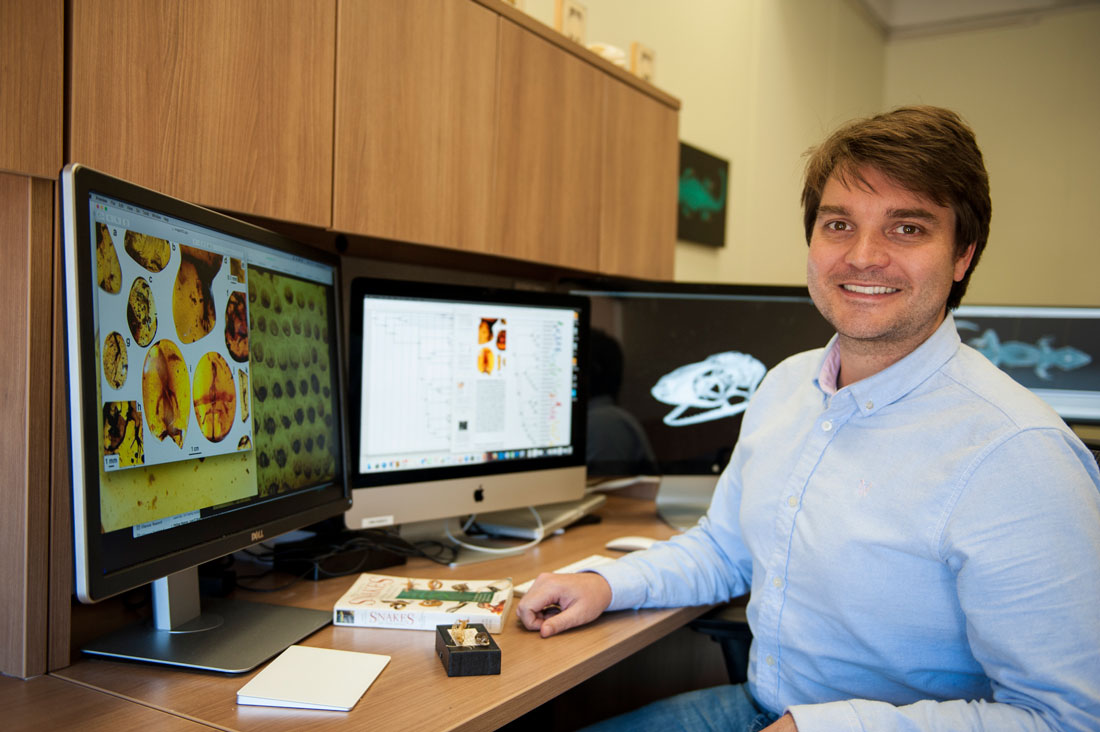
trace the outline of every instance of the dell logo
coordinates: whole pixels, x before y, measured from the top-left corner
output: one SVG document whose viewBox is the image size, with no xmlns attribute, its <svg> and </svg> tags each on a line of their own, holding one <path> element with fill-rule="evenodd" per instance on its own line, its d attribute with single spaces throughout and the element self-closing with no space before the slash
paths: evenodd
<svg viewBox="0 0 1100 732">
<path fill-rule="evenodd" d="M 254 543 L 264 540 L 264 531 L 261 529 L 251 532 L 251 542 Z"/>
</svg>

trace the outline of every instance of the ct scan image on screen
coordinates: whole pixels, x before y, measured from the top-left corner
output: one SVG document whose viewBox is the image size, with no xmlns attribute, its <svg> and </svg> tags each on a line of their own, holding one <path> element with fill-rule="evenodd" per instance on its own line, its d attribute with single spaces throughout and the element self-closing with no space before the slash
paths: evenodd
<svg viewBox="0 0 1100 732">
<path fill-rule="evenodd" d="M 647 287 L 574 290 L 589 297 L 592 304 L 590 350 L 593 367 L 590 382 L 588 467 L 590 475 L 718 475 L 725 466 L 737 440 L 742 415 L 766 372 L 785 358 L 801 351 L 826 346 L 834 331 L 815 309 L 805 288 L 725 285 L 655 284 Z"/>
</svg>

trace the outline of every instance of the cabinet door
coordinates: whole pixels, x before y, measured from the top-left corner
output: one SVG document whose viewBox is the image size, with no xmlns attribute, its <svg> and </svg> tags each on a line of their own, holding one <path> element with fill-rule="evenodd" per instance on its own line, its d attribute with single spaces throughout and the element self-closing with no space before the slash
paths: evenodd
<svg viewBox="0 0 1100 732">
<path fill-rule="evenodd" d="M 497 129 L 496 167 L 490 248 L 493 253 L 544 263 L 593 271 L 597 268 L 600 200 L 600 145 L 603 116 L 603 75 L 595 68 L 509 21 L 502 19 L 500 45 L 500 96 Z"/>
<path fill-rule="evenodd" d="M 492 148 L 496 94 L 497 15 L 467 0 L 343 0 L 340 4 L 336 109 L 336 146 L 333 227 L 341 231 L 476 251 L 484 251 L 490 212 L 492 172 Z"/>
<path fill-rule="evenodd" d="M 599 269 L 601 273 L 652 279 L 672 279 L 676 238 L 676 211 L 678 155 L 678 115 L 675 110 L 614 79 L 605 80 L 607 88 L 607 118 L 604 130 L 601 221 L 600 226 Z"/>
<path fill-rule="evenodd" d="M 220 208 L 325 227 L 331 223 L 332 151 L 336 0 L 75 0 L 72 4 L 71 159 L 185 199 Z"/>
<path fill-rule="evenodd" d="M 59 0 L 4 0 L 0 5 L 0 115 L 5 130 L 0 137 L 0 169 L 50 179 L 57 177 L 62 164 L 63 124 L 63 107 L 64 3 Z"/>
</svg>

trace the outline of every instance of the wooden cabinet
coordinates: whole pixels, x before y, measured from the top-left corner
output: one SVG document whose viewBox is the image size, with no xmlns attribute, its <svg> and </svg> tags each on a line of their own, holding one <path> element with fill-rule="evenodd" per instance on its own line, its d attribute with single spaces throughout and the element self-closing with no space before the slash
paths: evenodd
<svg viewBox="0 0 1100 732">
<path fill-rule="evenodd" d="M 46 672 L 48 595 L 47 586 L 51 466 L 50 461 L 51 398 L 51 359 L 53 316 L 51 298 L 51 268 L 54 262 L 54 185 L 63 157 L 64 3 L 60 0 L 5 0 L 0 3 L 0 117 L 4 133 L 0 137 L 0 207 L 0 288 L 4 292 L 5 315 L 0 324 L 0 341 L 5 345 L 0 356 L 0 401 L 6 406 L 0 418 L 0 473 L 5 477 L 0 483 L 0 577 L 0 628 L 0 674 L 24 677 Z"/>
<path fill-rule="evenodd" d="M 185 199 L 215 207 L 318 226 L 330 225 L 332 200 L 332 152 L 336 0 L 78 0 L 72 3 L 71 102 L 71 159 Z"/>
<path fill-rule="evenodd" d="M 652 279 L 673 279 L 676 216 L 678 153 L 678 116 L 675 110 L 608 77 L 604 82 L 606 89 L 606 120 L 602 142 L 602 180 L 599 259 L 598 268 L 601 273 Z"/>
<path fill-rule="evenodd" d="M 368 236 L 487 253 L 573 269 L 649 277 L 672 277 L 677 106 L 624 80 L 622 73 L 514 10 L 488 0 L 176 0 L 78 0 L 72 4 L 70 158 L 184 199 L 228 210 Z M 57 162 L 36 165 L 53 176 Z"/>
<path fill-rule="evenodd" d="M 495 189 L 490 248 L 491 252 L 537 262 L 594 271 L 597 267 L 600 201 L 600 146 L 603 117 L 603 79 L 599 70 L 509 21 L 501 22 Z"/>
<path fill-rule="evenodd" d="M 494 13 L 474 3 L 432 0 L 343 0 L 340 6 L 337 75 L 333 213 L 333 229 L 416 243 L 425 243 L 485 252 L 492 213 L 492 184 L 498 18 Z"/>
<path fill-rule="evenodd" d="M 619 77 L 623 74 L 518 12 L 488 0 L 341 0 L 339 8 L 332 228 L 342 232 L 497 255 L 556 267 L 650 278 L 671 278 L 674 249 L 678 111 L 674 100 L 656 98 Z"/>
<path fill-rule="evenodd" d="M 0 424 L 4 438 L 0 444 L 0 505 L 5 506 L 0 518 L 0 618 L 0 673 L 24 677 L 46 671 L 47 556 L 50 492 L 51 359 L 52 337 L 51 284 L 53 260 L 53 182 L 26 176 L 0 173 L 0 255 L 5 265 L 0 270 L 0 285 L 5 295 L 5 315 L 0 321 L 0 341 L 5 345 L 0 354 L 0 400 L 5 406 Z"/>
<path fill-rule="evenodd" d="M 0 170 L 53 179 L 57 177 L 62 164 L 63 132 L 63 101 L 64 3 L 60 0 L 4 0 L 0 5 L 0 117 L 3 121 L 3 133 L 0 137 Z"/>
</svg>

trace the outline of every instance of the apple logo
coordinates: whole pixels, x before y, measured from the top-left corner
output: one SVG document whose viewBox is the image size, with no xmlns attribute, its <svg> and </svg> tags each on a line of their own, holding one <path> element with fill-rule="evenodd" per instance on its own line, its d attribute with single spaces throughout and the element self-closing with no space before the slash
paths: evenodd
<svg viewBox="0 0 1100 732">
<path fill-rule="evenodd" d="M 474 492 L 474 499 L 476 502 L 480 502 L 484 500 L 484 493 L 483 488 L 479 486 Z"/>
</svg>

